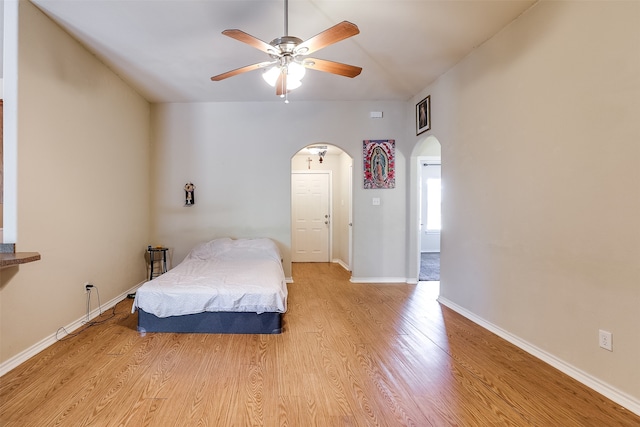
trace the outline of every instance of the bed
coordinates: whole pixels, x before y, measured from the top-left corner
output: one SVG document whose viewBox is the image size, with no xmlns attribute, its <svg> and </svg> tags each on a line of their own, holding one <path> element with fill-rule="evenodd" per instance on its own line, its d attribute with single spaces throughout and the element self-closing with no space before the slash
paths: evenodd
<svg viewBox="0 0 640 427">
<path fill-rule="evenodd" d="M 276 334 L 282 332 L 282 317 L 287 307 L 287 290 L 280 253 L 275 243 L 268 238 L 246 239 L 221 238 L 195 246 L 181 263 L 167 272 L 143 284 L 136 292 L 132 312 L 138 311 L 138 331 L 143 332 L 218 333 L 259 334 Z"/>
</svg>

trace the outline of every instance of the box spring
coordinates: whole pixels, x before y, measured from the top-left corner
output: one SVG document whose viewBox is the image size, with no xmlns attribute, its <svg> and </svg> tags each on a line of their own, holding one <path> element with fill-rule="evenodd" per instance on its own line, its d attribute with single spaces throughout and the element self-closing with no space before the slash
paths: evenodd
<svg viewBox="0 0 640 427">
<path fill-rule="evenodd" d="M 161 318 L 138 308 L 138 331 L 142 333 L 149 332 L 194 333 L 252 334 L 278 334 L 282 332 L 282 313 L 272 312 L 258 314 L 251 312 L 208 312 L 179 316 L 173 316 Z"/>
</svg>

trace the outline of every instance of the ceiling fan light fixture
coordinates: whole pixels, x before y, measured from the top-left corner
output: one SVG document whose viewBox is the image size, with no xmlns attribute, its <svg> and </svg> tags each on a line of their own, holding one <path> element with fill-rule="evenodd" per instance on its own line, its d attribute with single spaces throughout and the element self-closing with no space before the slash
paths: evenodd
<svg viewBox="0 0 640 427">
<path fill-rule="evenodd" d="M 314 155 L 318 155 L 322 152 L 325 152 L 325 154 L 327 150 L 327 146 L 325 145 L 320 145 L 318 146 L 310 146 L 306 147 L 307 151 L 311 154 Z"/>
<path fill-rule="evenodd" d="M 301 85 L 301 81 L 299 80 L 293 80 L 287 79 L 287 89 L 288 91 L 296 89 L 300 87 Z"/>
<path fill-rule="evenodd" d="M 272 67 L 267 69 L 263 72 L 262 76 L 266 83 L 273 87 L 275 87 L 278 77 L 281 72 L 281 70 L 280 66 L 274 66 Z"/>
<path fill-rule="evenodd" d="M 279 75 L 285 71 L 287 74 L 287 91 L 293 90 L 301 86 L 301 81 L 307 71 L 303 66 L 295 62 L 291 62 L 288 64 L 274 66 L 264 71 L 262 75 L 263 79 L 271 86 L 275 88 Z"/>
<path fill-rule="evenodd" d="M 290 62 L 287 67 L 287 80 L 291 79 L 300 82 L 305 75 L 306 71 L 305 67 L 300 64 L 296 62 Z"/>
<path fill-rule="evenodd" d="M 211 81 L 220 81 L 239 74 L 258 69 L 263 69 L 263 79 L 271 86 L 276 88 L 276 95 L 286 95 L 289 91 L 300 87 L 307 68 L 352 78 L 360 74 L 363 68 L 337 62 L 303 57 L 340 41 L 359 34 L 359 29 L 354 23 L 343 21 L 327 29 L 304 41 L 299 38 L 288 35 L 288 0 L 284 0 L 284 35 L 268 43 L 239 29 L 225 29 L 222 34 L 244 43 L 266 53 L 271 57 L 272 61 L 257 63 L 239 68 L 211 77 Z"/>
</svg>

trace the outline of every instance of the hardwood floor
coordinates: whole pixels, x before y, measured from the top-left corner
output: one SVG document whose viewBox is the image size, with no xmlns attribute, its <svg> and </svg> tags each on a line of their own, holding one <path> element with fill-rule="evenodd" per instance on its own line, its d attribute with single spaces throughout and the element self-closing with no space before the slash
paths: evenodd
<svg viewBox="0 0 640 427">
<path fill-rule="evenodd" d="M 437 303 L 437 284 L 351 284 L 348 273 L 335 264 L 294 264 L 284 331 L 281 335 L 159 334 L 140 335 L 136 330 L 137 315 L 130 313 L 131 299 L 117 304 L 114 318 L 55 344 L 0 378 L 0 426 L 15 426 L 403 426 L 640 426 L 639 417 Z"/>
</svg>

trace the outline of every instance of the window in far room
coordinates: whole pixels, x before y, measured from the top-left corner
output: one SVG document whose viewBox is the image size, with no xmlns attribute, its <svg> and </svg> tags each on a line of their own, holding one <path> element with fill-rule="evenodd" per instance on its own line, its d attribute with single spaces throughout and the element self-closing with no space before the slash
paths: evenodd
<svg viewBox="0 0 640 427">
<path fill-rule="evenodd" d="M 427 185 L 427 219 L 426 224 L 427 232 L 439 232 L 441 229 L 441 178 L 428 178 L 426 183 Z"/>
</svg>

